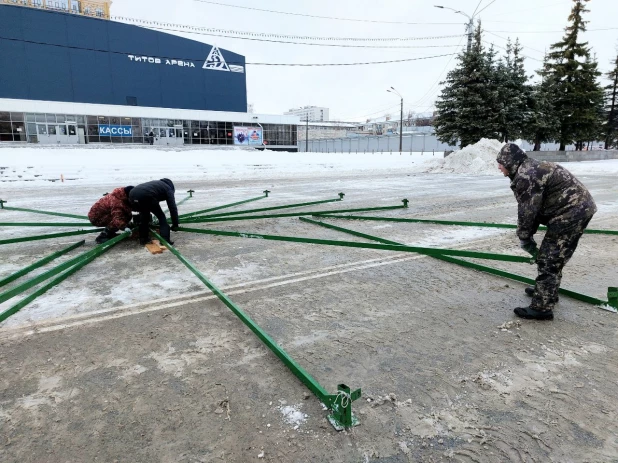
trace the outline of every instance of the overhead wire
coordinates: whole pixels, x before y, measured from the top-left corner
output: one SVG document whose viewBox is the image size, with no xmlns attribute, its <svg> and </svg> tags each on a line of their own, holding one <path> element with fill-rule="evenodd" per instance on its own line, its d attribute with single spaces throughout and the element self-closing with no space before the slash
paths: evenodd
<svg viewBox="0 0 618 463">
<path fill-rule="evenodd" d="M 492 1 L 478 12 L 479 15 L 490 6 L 494 3 L 495 3 L 496 0 L 494 0 Z"/>
<path fill-rule="evenodd" d="M 384 64 L 407 62 L 450 56 L 452 54 L 437 55 L 393 60 L 342 63 L 274 63 L 252 62 L 241 62 L 225 61 L 229 64 L 246 65 L 305 67 L 350 66 Z M 87 51 L 91 51 L 123 55 L 130 55 L 130 52 L 125 52 L 92 48 L 74 46 L 57 44 L 5 37 L 0 37 L 0 39 L 4 40 L 63 48 Z M 203 58 L 182 58 L 178 56 L 171 57 L 165 56 L 156 56 L 161 59 L 188 61 L 203 61 Z"/>
<path fill-rule="evenodd" d="M 352 18 L 348 18 L 327 16 L 315 15 L 285 11 L 273 10 L 230 4 L 208 0 L 193 0 L 202 3 L 228 7 L 277 14 L 288 15 L 321 19 L 356 22 L 371 23 L 393 24 L 414 25 L 457 25 L 461 23 L 447 22 L 415 22 L 393 21 L 375 20 Z"/>
</svg>

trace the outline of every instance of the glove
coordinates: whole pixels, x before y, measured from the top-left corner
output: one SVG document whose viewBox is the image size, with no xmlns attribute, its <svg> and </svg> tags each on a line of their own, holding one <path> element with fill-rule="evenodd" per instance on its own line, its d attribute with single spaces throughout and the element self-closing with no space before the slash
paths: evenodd
<svg viewBox="0 0 618 463">
<path fill-rule="evenodd" d="M 132 230 L 131 229 L 127 227 L 127 228 L 124 229 L 124 232 L 127 233 L 132 233 Z"/>
<path fill-rule="evenodd" d="M 527 252 L 532 255 L 536 255 L 537 251 L 537 245 L 533 238 L 531 238 L 524 240 L 520 240 L 520 247 Z"/>
</svg>

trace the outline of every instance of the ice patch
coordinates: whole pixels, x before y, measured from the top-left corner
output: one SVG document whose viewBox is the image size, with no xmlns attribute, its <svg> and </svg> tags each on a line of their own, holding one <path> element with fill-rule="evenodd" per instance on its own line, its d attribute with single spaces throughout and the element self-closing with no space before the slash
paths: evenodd
<svg viewBox="0 0 618 463">
<path fill-rule="evenodd" d="M 295 429 L 302 424 L 306 422 L 308 415 L 300 411 L 302 404 L 296 404 L 298 405 L 280 406 L 279 409 L 283 416 L 283 420 L 288 424 L 295 426 Z"/>
</svg>

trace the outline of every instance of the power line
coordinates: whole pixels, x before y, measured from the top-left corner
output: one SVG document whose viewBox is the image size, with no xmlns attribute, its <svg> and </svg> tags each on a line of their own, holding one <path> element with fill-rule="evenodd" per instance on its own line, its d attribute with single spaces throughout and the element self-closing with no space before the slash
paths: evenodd
<svg viewBox="0 0 618 463">
<path fill-rule="evenodd" d="M 524 48 L 526 48 L 542 54 L 545 54 L 545 52 L 534 48 L 532 47 L 527 46 L 520 43 L 520 45 Z M 485 31 L 494 36 L 502 39 L 506 41 L 510 40 L 509 39 L 509 38 L 504 37 L 494 33 L 493 32 Z"/>
<path fill-rule="evenodd" d="M 120 16 L 113 16 L 112 19 L 127 22 L 142 24 L 146 26 L 150 26 L 154 25 L 163 28 L 177 28 L 172 30 L 180 29 L 190 31 L 198 31 L 208 33 L 207 35 L 225 34 L 225 36 L 234 35 L 239 35 L 245 37 L 255 37 L 278 38 L 308 41 L 308 40 L 321 41 L 352 41 L 375 42 L 407 41 L 426 40 L 433 40 L 437 39 L 459 37 L 461 34 L 413 37 L 383 37 L 385 38 L 358 37 L 306 36 L 258 32 L 252 31 L 242 31 L 225 29 L 200 27 L 188 25 L 172 23 L 167 23 Z"/>
<path fill-rule="evenodd" d="M 496 0 L 494 0 L 492 1 L 478 12 L 479 15 L 486 9 L 493 4 Z"/>
<path fill-rule="evenodd" d="M 451 56 L 452 54 L 439 55 L 393 60 L 347 63 L 277 63 L 237 62 L 227 61 L 228 64 L 264 66 L 278 66 L 301 67 L 317 67 L 340 66 L 350 66 L 397 63 L 437 58 L 447 56 Z M 64 45 L 33 41 L 22 39 L 9 38 L 5 37 L 0 37 L 0 39 L 9 41 L 43 45 L 48 46 L 86 51 L 91 51 L 123 55 L 128 55 L 131 53 L 116 51 Z M 165 56 L 158 56 L 157 58 L 170 60 L 193 61 L 202 61 L 204 59 L 171 57 Z"/>
<path fill-rule="evenodd" d="M 198 2 L 221 6 L 241 9 L 264 12 L 278 14 L 307 17 L 318 19 L 322 19 L 346 21 L 370 23 L 393 24 L 416 25 L 457 25 L 461 23 L 435 22 L 413 22 L 391 21 L 360 19 L 313 15 L 307 14 L 273 10 L 229 4 L 207 0 L 193 0 Z"/>
<path fill-rule="evenodd" d="M 272 43 L 312 46 L 332 47 L 345 48 L 361 48 L 384 49 L 404 49 L 427 48 L 452 48 L 456 45 L 435 45 L 413 46 L 393 46 L 371 45 L 358 45 L 336 44 L 312 43 L 266 39 L 247 37 L 239 37 L 227 35 L 198 32 L 160 27 L 150 27 L 150 29 L 156 30 L 178 32 L 190 34 L 219 37 L 242 40 L 254 41 Z"/>
<path fill-rule="evenodd" d="M 479 1 L 474 11 L 471 16 L 473 19 L 477 11 L 483 0 L 479 0 Z"/>
<path fill-rule="evenodd" d="M 563 33 L 564 29 L 562 30 L 556 30 L 534 31 L 510 31 L 506 30 L 490 31 L 485 31 L 488 32 L 493 33 L 497 32 L 504 33 L 529 34 L 533 34 L 554 33 L 559 33 L 557 32 Z M 584 32 L 603 31 L 614 30 L 618 30 L 618 27 L 609 27 L 611 28 L 606 28 L 588 29 Z"/>
</svg>

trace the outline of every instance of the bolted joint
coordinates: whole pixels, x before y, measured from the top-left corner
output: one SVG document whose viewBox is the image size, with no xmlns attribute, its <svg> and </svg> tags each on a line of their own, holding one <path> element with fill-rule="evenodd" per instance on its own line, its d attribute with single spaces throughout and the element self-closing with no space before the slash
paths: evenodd
<svg viewBox="0 0 618 463">
<path fill-rule="evenodd" d="M 190 197 L 193 197 L 193 193 L 196 191 L 192 190 L 188 190 L 187 193 L 189 193 Z"/>
<path fill-rule="evenodd" d="M 608 305 L 616 309 L 618 309 L 618 287 L 609 287 L 608 290 Z"/>
<path fill-rule="evenodd" d="M 0 209 L 4 209 L 4 203 L 8 202 L 7 201 L 0 199 Z"/>
<path fill-rule="evenodd" d="M 263 193 L 264 193 L 267 198 L 268 196 L 271 191 L 267 190 L 264 190 Z"/>
<path fill-rule="evenodd" d="M 338 193 L 340 200 L 343 200 L 345 195 L 343 192 L 339 192 L 341 193 Z"/>
<path fill-rule="evenodd" d="M 345 384 L 338 384 L 338 394 L 328 396 L 331 408 L 333 412 L 327 418 L 331 425 L 338 431 L 339 431 L 360 425 L 360 421 L 358 419 L 352 412 L 352 402 L 360 398 L 361 396 L 361 388 L 353 391 Z"/>
<path fill-rule="evenodd" d="M 405 208 L 409 207 L 408 206 L 409 200 L 407 199 L 403 199 L 402 201 Z"/>
</svg>

